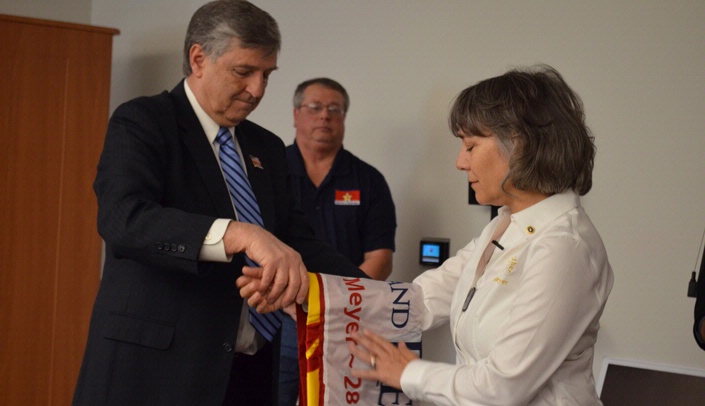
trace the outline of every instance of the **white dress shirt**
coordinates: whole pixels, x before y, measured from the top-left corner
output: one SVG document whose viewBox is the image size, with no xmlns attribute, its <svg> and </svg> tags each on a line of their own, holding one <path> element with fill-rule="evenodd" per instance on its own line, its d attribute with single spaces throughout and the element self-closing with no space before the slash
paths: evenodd
<svg viewBox="0 0 705 406">
<path fill-rule="evenodd" d="M 613 283 L 613 276 L 601 238 L 581 206 L 579 196 L 570 191 L 548 198 L 511 216 L 511 222 L 498 243 L 505 249 L 495 248 L 484 273 L 477 281 L 475 293 L 466 310 L 461 310 L 475 279 L 476 267 L 501 217 L 511 215 L 506 207 L 500 209 L 499 214 L 483 231 L 481 235 L 436 269 L 425 272 L 413 281 L 423 288 L 426 309 L 424 330 L 449 322 L 456 353 L 456 365 L 419 360 L 409 363 L 401 377 L 401 387 L 410 397 L 440 405 L 600 405 L 592 374 L 593 354 L 600 318 Z"/>
<path fill-rule="evenodd" d="M 223 238 L 229 224 L 234 219 L 216 219 L 206 236 L 198 258 L 203 261 L 222 262 L 230 262 L 233 257 L 226 254 Z M 247 303 L 243 301 L 235 346 L 235 351 L 240 353 L 253 354 L 264 345 L 264 338 L 258 335 L 249 321 L 249 312 Z M 203 110 L 189 86 L 188 81 L 184 79 L 184 86 L 187 97 L 213 149 L 216 160 L 220 165 L 219 152 L 219 145 L 216 139 L 220 126 Z M 236 151 L 241 156 L 241 162 L 244 162 L 237 138 L 233 137 Z M 230 128 L 231 135 L 235 128 Z M 237 212 L 233 204 L 234 211 L 237 217 Z"/>
</svg>

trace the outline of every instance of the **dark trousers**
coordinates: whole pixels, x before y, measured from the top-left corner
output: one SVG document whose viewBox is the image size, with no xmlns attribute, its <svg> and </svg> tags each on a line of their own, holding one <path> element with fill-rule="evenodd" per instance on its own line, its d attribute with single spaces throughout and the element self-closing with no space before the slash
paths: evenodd
<svg viewBox="0 0 705 406">
<path fill-rule="evenodd" d="M 279 386 L 278 396 L 279 394 L 278 406 L 295 406 L 299 396 L 299 384 L 300 380 L 299 375 L 297 328 L 296 321 L 286 316 L 282 324 L 281 335 L 279 374 L 278 382 Z"/>
<path fill-rule="evenodd" d="M 265 406 L 274 404 L 274 395 L 275 391 L 273 387 L 276 367 L 275 369 L 272 359 L 272 344 L 267 344 L 254 355 L 236 354 L 231 371 L 229 383 L 224 401 L 222 406 Z"/>
</svg>

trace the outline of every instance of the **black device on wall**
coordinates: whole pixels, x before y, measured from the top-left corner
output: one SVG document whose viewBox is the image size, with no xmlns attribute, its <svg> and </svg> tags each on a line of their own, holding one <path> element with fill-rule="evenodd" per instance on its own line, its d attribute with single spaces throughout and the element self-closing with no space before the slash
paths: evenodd
<svg viewBox="0 0 705 406">
<path fill-rule="evenodd" d="M 468 203 L 472 205 L 480 205 L 480 203 L 476 200 L 475 193 L 470 182 L 468 184 L 469 191 L 468 198 Z M 499 206 L 494 206 L 490 205 L 491 211 L 491 219 L 492 219 L 498 215 L 498 212 Z"/>
<path fill-rule="evenodd" d="M 435 238 L 423 237 L 420 242 L 419 253 L 419 263 L 423 265 L 428 265 L 437 266 L 444 262 L 449 256 L 449 239 L 443 238 Z"/>
</svg>

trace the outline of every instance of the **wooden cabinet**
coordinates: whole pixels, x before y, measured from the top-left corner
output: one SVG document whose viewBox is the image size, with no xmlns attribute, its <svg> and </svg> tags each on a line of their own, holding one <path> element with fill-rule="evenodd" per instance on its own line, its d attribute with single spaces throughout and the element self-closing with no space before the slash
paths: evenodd
<svg viewBox="0 0 705 406">
<path fill-rule="evenodd" d="M 101 240 L 96 230 L 97 205 L 92 186 L 108 120 L 112 39 L 119 32 L 113 29 L 0 15 L 0 127 L 0 405 L 70 405 L 84 350 L 93 302 L 99 285 L 101 254 Z"/>
</svg>

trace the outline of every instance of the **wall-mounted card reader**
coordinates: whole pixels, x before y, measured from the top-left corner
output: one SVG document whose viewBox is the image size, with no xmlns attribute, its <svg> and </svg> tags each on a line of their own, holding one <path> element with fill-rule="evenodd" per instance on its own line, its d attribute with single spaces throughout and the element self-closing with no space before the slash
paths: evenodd
<svg viewBox="0 0 705 406">
<path fill-rule="evenodd" d="M 421 265 L 433 265 L 438 266 L 449 257 L 449 246 L 450 240 L 446 238 L 431 238 L 425 237 L 420 240 L 419 261 Z"/>
</svg>

